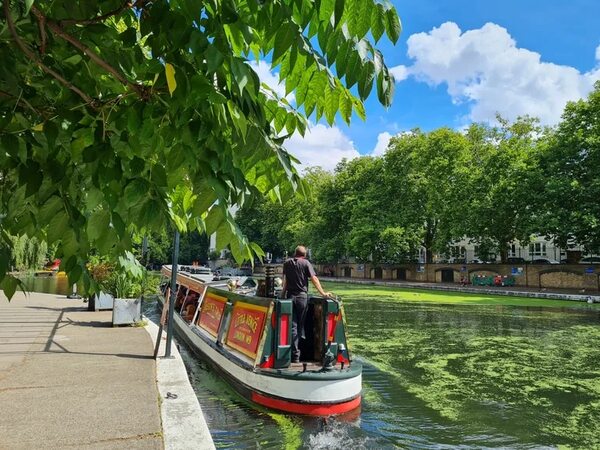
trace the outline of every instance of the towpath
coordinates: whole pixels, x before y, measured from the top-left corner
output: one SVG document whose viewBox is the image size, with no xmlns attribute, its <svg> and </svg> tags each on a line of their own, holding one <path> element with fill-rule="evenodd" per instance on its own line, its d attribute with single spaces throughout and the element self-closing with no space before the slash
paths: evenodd
<svg viewBox="0 0 600 450">
<path fill-rule="evenodd" d="M 0 293 L 0 449 L 17 449 L 47 448 L 144 449 L 182 448 L 162 438 L 172 430 L 170 423 L 161 423 L 161 405 L 170 400 L 163 399 L 162 390 L 169 387 L 179 393 L 179 402 L 184 402 L 183 384 L 193 396 L 192 403 L 197 401 L 185 376 L 183 364 L 177 369 L 158 367 L 153 357 L 153 340 L 144 328 L 126 327 L 112 328 L 112 311 L 88 312 L 87 305 L 80 300 L 70 300 L 62 296 L 32 293 L 26 297 L 18 292 L 10 303 Z M 203 418 L 205 446 L 195 448 L 214 448 Z M 179 380 L 175 383 L 171 382 L 174 369 Z M 183 409 L 180 403 L 175 409 Z"/>
</svg>

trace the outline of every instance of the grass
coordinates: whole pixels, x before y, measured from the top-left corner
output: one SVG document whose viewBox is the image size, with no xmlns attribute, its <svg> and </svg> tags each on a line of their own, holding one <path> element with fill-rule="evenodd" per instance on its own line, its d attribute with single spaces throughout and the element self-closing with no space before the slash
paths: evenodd
<svg viewBox="0 0 600 450">
<path fill-rule="evenodd" d="M 482 293 L 468 293 L 448 291 L 441 291 L 422 289 L 412 289 L 372 285 L 359 285 L 344 283 L 323 282 L 325 290 L 332 292 L 346 300 L 375 299 L 383 301 L 406 302 L 416 302 L 420 303 L 427 302 L 443 304 L 501 305 L 536 307 L 557 307 L 590 308 L 600 309 L 600 303 L 589 304 L 585 302 L 573 301 L 497 295 Z"/>
</svg>

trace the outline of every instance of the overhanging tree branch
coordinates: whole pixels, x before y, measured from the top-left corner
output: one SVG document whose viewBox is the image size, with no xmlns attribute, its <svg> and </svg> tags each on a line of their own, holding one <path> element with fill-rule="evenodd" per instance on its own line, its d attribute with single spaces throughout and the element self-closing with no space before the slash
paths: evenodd
<svg viewBox="0 0 600 450">
<path fill-rule="evenodd" d="M 139 0 L 134 3 L 130 0 L 126 0 L 121 6 L 109 12 L 99 16 L 89 19 L 66 19 L 60 20 L 56 23 L 61 26 L 78 25 L 88 25 L 96 23 L 101 22 L 109 18 L 117 15 L 126 10 L 131 9 L 140 8 L 144 7 L 148 0 Z"/>
<path fill-rule="evenodd" d="M 2 90 L 0 90 L 0 97 L 15 99 L 17 104 L 22 104 L 35 113 L 41 116 L 43 116 L 43 114 L 34 107 L 26 99 L 21 97 L 17 97 L 12 94 Z"/>
<path fill-rule="evenodd" d="M 38 65 L 43 71 L 50 75 L 82 98 L 86 103 L 95 108 L 95 102 L 93 98 L 79 89 L 55 71 L 44 64 L 34 52 L 29 49 L 19 36 L 10 14 L 9 1 L 4 1 L 3 3 L 5 16 L 8 28 L 15 42 L 22 52 Z"/>
<path fill-rule="evenodd" d="M 144 86 L 130 82 L 125 76 L 116 69 L 101 58 L 92 50 L 76 38 L 68 33 L 56 22 L 46 18 L 40 10 L 36 7 L 32 5 L 31 11 L 40 21 L 44 21 L 50 30 L 55 34 L 59 36 L 81 51 L 85 55 L 98 65 L 111 74 L 124 85 L 134 91 L 142 98 L 146 98 L 147 96 Z"/>
</svg>

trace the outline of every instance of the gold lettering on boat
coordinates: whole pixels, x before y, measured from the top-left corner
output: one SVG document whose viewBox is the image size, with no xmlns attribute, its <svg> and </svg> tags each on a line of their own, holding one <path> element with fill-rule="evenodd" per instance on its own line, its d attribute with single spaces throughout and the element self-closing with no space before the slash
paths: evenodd
<svg viewBox="0 0 600 450">
<path fill-rule="evenodd" d="M 236 329 L 242 325 L 246 325 L 250 328 L 253 333 L 255 333 L 258 326 L 258 322 L 256 318 L 250 314 L 246 313 L 243 313 L 238 315 L 235 319 L 234 326 Z"/>
</svg>

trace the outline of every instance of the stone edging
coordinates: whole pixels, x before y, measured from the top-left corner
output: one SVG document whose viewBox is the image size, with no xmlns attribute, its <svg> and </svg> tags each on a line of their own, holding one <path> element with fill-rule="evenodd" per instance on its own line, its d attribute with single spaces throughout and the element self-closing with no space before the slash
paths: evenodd
<svg viewBox="0 0 600 450">
<path fill-rule="evenodd" d="M 211 435 L 205 420 L 197 397 L 189 381 L 186 368 L 174 342 L 171 349 L 172 359 L 163 359 L 159 355 L 164 355 L 166 335 L 163 333 L 156 363 L 157 371 L 156 375 L 159 394 L 164 446 L 165 450 L 210 449 L 215 448 Z M 158 326 L 148 319 L 144 318 L 147 322 L 145 328 L 155 344 L 158 333 Z"/>
</svg>

